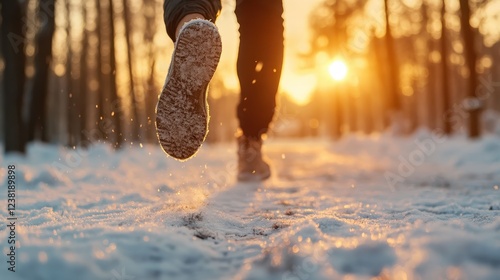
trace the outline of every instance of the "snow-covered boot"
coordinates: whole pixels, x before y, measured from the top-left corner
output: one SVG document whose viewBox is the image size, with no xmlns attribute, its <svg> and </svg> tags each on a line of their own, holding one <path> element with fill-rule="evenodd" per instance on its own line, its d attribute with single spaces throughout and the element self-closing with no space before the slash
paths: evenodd
<svg viewBox="0 0 500 280">
<path fill-rule="evenodd" d="M 211 21 L 196 19 L 185 24 L 180 31 L 176 43 L 168 75 L 156 108 L 156 125 L 158 139 L 164 151 L 173 157 L 182 160 L 190 158 L 197 152 L 204 140 L 208 131 L 208 122 L 209 116 L 207 100 L 207 94 L 208 85 L 213 76 L 218 65 L 222 49 L 221 39 L 216 26 Z"/>
<path fill-rule="evenodd" d="M 262 181 L 270 177 L 271 173 L 269 164 L 263 159 L 262 152 L 262 140 L 260 139 L 249 138 L 241 135 L 238 139 L 238 180 L 246 182 L 251 181 Z"/>
</svg>

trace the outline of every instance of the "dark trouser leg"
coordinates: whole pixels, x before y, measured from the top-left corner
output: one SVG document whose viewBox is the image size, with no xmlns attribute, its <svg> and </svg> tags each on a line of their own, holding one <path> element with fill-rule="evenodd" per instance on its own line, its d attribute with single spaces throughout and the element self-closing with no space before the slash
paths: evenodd
<svg viewBox="0 0 500 280">
<path fill-rule="evenodd" d="M 202 15 L 207 19 L 215 23 L 215 21 L 221 9 L 221 0 L 164 0 L 164 19 L 168 34 L 171 39 L 175 42 L 175 36 L 177 28 L 179 23 L 185 16 L 189 14 L 198 13 Z"/>
<path fill-rule="evenodd" d="M 284 31 L 282 14 L 283 10 L 282 0 L 237 0 L 236 14 L 240 27 L 240 43 L 237 70 L 241 88 L 241 95 L 237 113 L 244 136 L 252 138 L 258 138 L 267 131 L 274 114 L 276 103 L 276 95 L 278 88 L 282 69 L 284 46 Z"/>
</svg>

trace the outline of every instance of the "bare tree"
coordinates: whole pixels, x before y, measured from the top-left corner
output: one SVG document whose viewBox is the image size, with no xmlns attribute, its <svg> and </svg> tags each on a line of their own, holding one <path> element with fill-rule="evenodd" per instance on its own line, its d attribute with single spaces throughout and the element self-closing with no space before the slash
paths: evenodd
<svg viewBox="0 0 500 280">
<path fill-rule="evenodd" d="M 390 24 L 389 17 L 390 19 L 390 13 L 388 4 L 388 0 L 384 0 L 384 8 L 385 14 L 386 28 L 385 41 L 386 45 L 388 73 L 390 78 L 388 81 L 388 90 L 389 94 L 387 103 L 390 114 L 396 114 L 400 113 L 402 108 L 401 103 L 399 91 L 399 68 L 394 46 L 394 39 L 392 35 L 392 30 Z"/>
<path fill-rule="evenodd" d="M 116 51 L 115 42 L 115 35 L 114 12 L 114 7 L 113 0 L 109 0 L 108 14 L 109 16 L 109 48 L 110 51 L 109 56 L 111 72 L 110 87 L 110 99 L 111 103 L 117 109 L 111 113 L 113 122 L 114 129 L 113 129 L 115 136 L 114 140 L 114 144 L 115 148 L 121 148 L 123 144 L 124 140 L 121 122 L 123 118 L 123 112 L 120 100 L 118 96 L 116 80 L 116 59 L 115 55 Z"/>
<path fill-rule="evenodd" d="M 84 25 L 83 31 L 81 42 L 82 48 L 80 59 L 80 90 L 79 88 L 80 95 L 79 99 L 80 103 L 78 107 L 79 117 L 80 124 L 79 125 L 80 130 L 85 130 L 87 122 L 88 88 L 88 77 L 87 73 L 88 67 L 88 59 L 87 50 L 89 46 L 88 39 L 88 32 L 86 27 Z M 82 1 L 82 15 L 84 24 L 87 22 L 87 1 Z M 80 142 L 84 147 L 89 142 L 82 138 L 86 136 L 82 133 L 79 133 L 79 138 Z"/>
<path fill-rule="evenodd" d="M 131 18 L 128 2 L 127 0 L 123 0 L 123 10 L 125 30 L 125 35 L 127 43 L 127 51 L 129 82 L 131 101 L 131 105 L 133 117 L 133 120 L 131 124 L 132 132 L 131 139 L 139 139 L 140 137 L 139 125 L 140 121 L 139 117 L 137 97 L 137 90 L 135 86 L 135 80 L 133 68 L 133 59 L 134 49 L 132 37 L 131 26 L 132 19 Z"/>
<path fill-rule="evenodd" d="M 144 32 L 144 40 L 148 47 L 148 56 L 149 60 L 148 65 L 150 65 L 150 72 L 145 87 L 145 106 L 144 104 L 145 112 L 145 117 L 147 141 L 156 143 L 157 139 L 156 134 L 156 129 L 154 121 L 155 117 L 155 109 L 158 97 L 159 88 L 156 83 L 155 79 L 156 53 L 154 38 L 157 31 L 156 18 L 156 4 L 155 0 L 144 0 L 144 12 L 145 22 L 148 27 Z"/>
<path fill-rule="evenodd" d="M 67 23 L 66 27 L 67 39 L 66 72 L 66 82 L 67 104 L 66 110 L 67 120 L 67 126 L 68 140 L 67 145 L 71 147 L 78 145 L 79 134 L 78 130 L 79 122 L 77 118 L 78 113 L 78 109 L 79 99 L 78 89 L 75 85 L 74 76 L 73 59 L 74 55 L 72 45 L 72 25 L 71 21 L 72 9 L 70 0 L 66 0 L 65 6 L 66 10 L 66 17 Z"/>
<path fill-rule="evenodd" d="M 96 0 L 96 15 L 97 49 L 97 67 L 98 83 L 99 85 L 97 95 L 98 95 L 96 107 L 97 107 L 97 118 L 95 121 L 95 126 L 100 128 L 100 125 L 105 116 L 106 107 L 108 102 L 107 95 L 106 83 L 104 67 L 105 63 L 104 58 L 104 31 L 103 33 L 104 19 L 102 12 L 103 8 L 100 0 Z M 103 131 L 104 135 L 102 140 L 106 139 L 106 135 L 107 131 Z"/>
<path fill-rule="evenodd" d="M 25 16 L 25 8 L 18 0 L 1 0 L 1 14 L 2 18 L 1 35 L 1 43 L 5 66 L 3 83 L 4 89 L 3 107 L 5 136 L 5 152 L 18 152 L 25 153 L 26 140 L 25 131 L 25 125 L 22 118 L 22 111 L 23 97 L 25 82 L 25 70 L 26 56 L 24 50 L 26 42 L 23 20 Z"/>
<path fill-rule="evenodd" d="M 446 22 L 446 0 L 443 0 L 441 10 L 441 33 L 440 48 L 441 52 L 442 72 L 442 96 L 443 112 L 445 113 L 444 124 L 444 132 L 449 135 L 452 131 L 451 119 L 447 117 L 450 110 L 451 101 L 450 98 L 449 80 L 448 57 L 448 44 Z"/>
<path fill-rule="evenodd" d="M 34 63 L 35 69 L 35 73 L 30 94 L 31 95 L 28 125 L 28 141 L 35 140 L 38 131 L 40 140 L 44 142 L 48 142 L 48 132 L 46 128 L 47 122 L 47 106 L 48 84 L 48 75 L 52 57 L 52 46 L 53 36 L 55 29 L 55 0 L 39 0 L 37 13 L 40 21 L 40 26 L 35 41 L 36 50 Z"/>
<path fill-rule="evenodd" d="M 465 64 L 469 71 L 469 81 L 467 91 L 467 98 L 464 103 L 469 113 L 469 138 L 477 138 L 481 135 L 479 121 L 480 117 L 481 105 L 479 100 L 476 95 L 476 90 L 478 83 L 478 79 L 476 71 L 476 60 L 477 56 L 474 45 L 474 31 L 470 23 L 471 12 L 470 11 L 470 6 L 468 0 L 460 0 L 461 18 L 460 16 L 461 30 L 463 37 L 464 46 Z"/>
<path fill-rule="evenodd" d="M 432 10 L 432 6 L 429 6 L 424 0 L 421 7 L 421 11 L 423 18 L 422 23 L 421 35 L 426 37 L 427 42 L 427 46 L 426 59 L 425 59 L 428 72 L 425 93 L 426 103 L 425 101 L 426 106 L 421 109 L 426 109 L 425 112 L 427 115 L 427 123 L 430 129 L 435 129 L 437 126 L 437 98 L 438 98 L 436 89 L 438 81 L 437 74 L 439 74 L 439 70 L 435 62 L 431 59 L 430 54 L 436 50 L 436 40 L 430 35 L 428 31 L 429 23 L 429 14 Z"/>
</svg>

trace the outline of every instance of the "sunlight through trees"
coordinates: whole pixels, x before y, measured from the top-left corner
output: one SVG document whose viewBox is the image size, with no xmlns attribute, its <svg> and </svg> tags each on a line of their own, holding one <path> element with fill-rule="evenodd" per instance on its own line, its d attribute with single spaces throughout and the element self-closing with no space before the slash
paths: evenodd
<svg viewBox="0 0 500 280">
<path fill-rule="evenodd" d="M 375 133 L 386 131 L 404 135 L 422 127 L 450 134 L 466 134 L 473 138 L 500 131 L 500 46 L 496 11 L 500 11 L 500 1 L 434 0 L 410 1 L 388 0 L 351 1 L 333 0 L 300 3 L 310 5 L 311 15 L 300 13 L 303 8 L 295 2 L 285 2 L 285 9 L 296 18 L 285 18 L 285 27 L 291 35 L 299 20 L 309 27 L 308 34 L 287 37 L 286 46 L 295 46 L 299 37 L 302 41 L 294 56 L 285 61 L 286 70 L 294 75 L 282 80 L 279 110 L 274 128 L 268 133 L 275 136 L 330 136 L 334 138 L 352 132 Z M 96 142 L 107 142 L 116 147 L 156 142 L 154 121 L 156 100 L 168 69 L 172 45 L 165 33 L 160 0 L 98 0 L 88 1 L 64 0 L 27 0 L 24 6 L 16 1 L 2 0 L 2 56 L 0 63 L 2 82 L 2 139 L 6 151 L 24 152 L 25 143 L 35 141 L 62 143 L 70 147 L 83 146 Z M 238 125 L 232 108 L 237 102 L 238 82 L 226 74 L 235 67 L 223 61 L 212 83 L 210 95 L 211 115 L 216 122 L 210 124 L 209 141 L 223 141 L 231 139 Z M 221 24 L 236 24 L 232 20 L 223 19 Z M 231 54 L 238 50 L 224 49 Z"/>
</svg>

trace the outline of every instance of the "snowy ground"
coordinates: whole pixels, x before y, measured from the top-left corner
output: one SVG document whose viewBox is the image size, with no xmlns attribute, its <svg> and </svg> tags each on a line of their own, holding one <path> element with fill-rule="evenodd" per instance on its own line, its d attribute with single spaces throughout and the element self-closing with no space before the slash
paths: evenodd
<svg viewBox="0 0 500 280">
<path fill-rule="evenodd" d="M 182 163 L 167 158 L 157 147 L 131 148 L 116 153 L 105 146 L 95 146 L 88 152 L 67 150 L 53 146 L 30 146 L 28 159 L 12 156 L 1 158 L 0 242 L 5 260 L 9 251 L 7 241 L 7 197 L 6 182 L 7 164 L 16 164 L 17 182 L 16 273 L 8 271 L 8 264 L 2 260 L 0 275 L 3 279 L 234 279 L 500 279 L 500 139 L 492 136 L 476 142 L 459 139 L 436 139 L 423 132 L 412 138 L 399 139 L 383 136 L 370 138 L 353 136 L 336 143 L 316 140 L 306 141 L 269 141 L 266 150 L 273 163 L 275 174 L 270 181 L 260 184 L 243 184 L 235 182 L 235 147 L 231 145 L 205 146 L 195 159 Z"/>
</svg>

